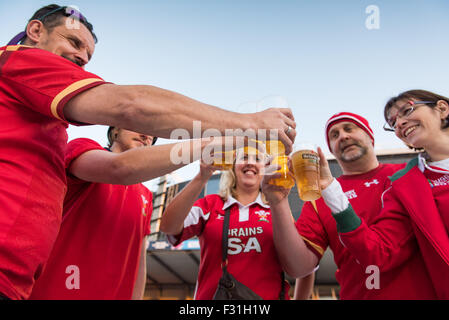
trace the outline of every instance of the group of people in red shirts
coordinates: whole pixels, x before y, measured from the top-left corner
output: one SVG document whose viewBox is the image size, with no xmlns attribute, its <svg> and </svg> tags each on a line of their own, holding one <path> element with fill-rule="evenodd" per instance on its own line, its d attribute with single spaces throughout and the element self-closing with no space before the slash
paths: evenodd
<svg viewBox="0 0 449 320">
<path fill-rule="evenodd" d="M 192 120 L 202 121 L 202 130 L 215 128 L 224 134 L 226 129 L 254 129 L 275 130 L 289 153 L 296 136 L 296 124 L 290 109 L 270 109 L 254 114 L 237 114 L 204 104 L 173 92 L 149 86 L 120 86 L 109 83 L 83 69 L 93 54 L 97 39 L 90 24 L 82 14 L 68 7 L 50 5 L 38 10 L 28 22 L 26 30 L 0 51 L 0 299 L 139 299 L 143 297 L 146 279 L 146 237 L 149 233 L 152 208 L 152 193 L 140 183 L 178 169 L 186 163 L 174 164 L 170 159 L 173 150 L 189 150 L 189 155 L 200 155 L 206 147 L 227 145 L 228 137 L 217 137 L 153 147 L 156 137 L 169 137 L 171 130 L 184 128 L 192 132 Z M 277 171 L 264 153 L 250 152 L 248 148 L 236 150 L 233 168 L 222 173 L 219 193 L 197 200 L 201 191 L 217 167 L 202 162 L 199 173 L 168 205 L 163 215 L 160 228 L 174 245 L 195 236 L 200 239 L 201 257 L 195 299 L 212 300 L 222 273 L 221 244 L 225 212 L 229 212 L 227 269 L 236 279 L 263 299 L 290 299 L 283 272 L 297 278 L 294 298 L 309 298 L 316 268 L 327 246 L 334 252 L 341 299 L 449 299 L 449 214 L 446 203 L 449 198 L 449 98 L 428 91 L 411 90 L 390 99 L 384 109 L 385 129 L 391 131 L 409 147 L 422 152 L 407 164 L 379 164 L 374 151 L 374 135 L 368 121 L 360 115 L 344 112 L 333 115 L 324 127 L 329 149 L 342 169 L 343 175 L 334 180 L 323 152 L 319 148 L 321 200 L 304 204 L 298 221 L 294 222 L 288 201 L 289 189 L 269 184 L 280 175 L 264 173 Z M 104 148 L 91 139 L 76 139 L 67 144 L 66 129 L 69 123 L 76 125 L 101 124 L 110 126 L 108 133 L 109 147 Z M 377 286 L 367 285 L 367 270 L 378 270 Z M 82 23 L 78 29 L 66 28 L 66 19 L 75 19 Z M 201 160 L 192 156 L 189 161 Z"/>
<path fill-rule="evenodd" d="M 95 74 L 84 71 L 93 54 L 97 38 L 90 23 L 76 8 L 49 4 L 35 12 L 22 31 L 0 50 L 0 299 L 71 299 L 129 299 L 142 296 L 145 270 L 143 236 L 147 234 L 151 208 L 151 193 L 143 187 L 134 185 L 160 176 L 186 165 L 186 160 L 178 164 L 170 161 L 171 151 L 188 150 L 190 162 L 196 161 L 204 148 L 224 144 L 226 139 L 219 137 L 151 147 L 153 137 L 169 138 L 173 130 L 183 129 L 193 135 L 195 121 L 201 122 L 202 132 L 213 128 L 224 134 L 227 129 L 260 131 L 265 133 L 276 132 L 290 151 L 296 134 L 296 125 L 291 110 L 286 108 L 271 108 L 258 113 L 248 114 L 235 113 L 197 101 L 177 93 L 149 85 L 118 85 L 107 82 Z M 95 141 L 83 139 L 74 141 L 67 145 L 67 128 L 69 124 L 79 126 L 97 124 L 110 126 L 110 151 L 102 149 Z"/>
</svg>

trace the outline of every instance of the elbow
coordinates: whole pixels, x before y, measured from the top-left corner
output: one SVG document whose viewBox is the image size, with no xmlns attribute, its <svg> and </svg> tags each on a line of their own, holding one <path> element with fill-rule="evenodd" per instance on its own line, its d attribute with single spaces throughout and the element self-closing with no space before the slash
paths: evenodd
<svg viewBox="0 0 449 320">
<path fill-rule="evenodd" d="M 160 231 L 166 234 L 166 235 L 170 235 L 172 234 L 168 231 L 170 231 L 167 227 L 166 223 L 165 223 L 164 219 L 162 219 L 159 226 L 159 231 Z"/>
<path fill-rule="evenodd" d="M 183 228 L 183 224 L 179 226 L 175 225 L 168 219 L 166 218 L 170 215 L 168 211 L 164 211 L 164 212 L 161 219 L 159 227 L 159 230 L 167 235 L 174 236 L 180 235 L 182 232 Z"/>
<path fill-rule="evenodd" d="M 298 279 L 299 278 L 303 278 L 309 276 L 312 272 L 313 274 L 314 270 L 313 268 L 309 270 L 301 270 L 293 268 L 285 268 L 284 270 L 290 277 Z"/>
<path fill-rule="evenodd" d="M 159 230 L 167 235 L 175 235 L 175 234 L 170 226 L 167 222 L 166 219 L 162 218 L 160 222 Z M 163 216 L 165 213 L 164 211 L 164 213 Z"/>
</svg>

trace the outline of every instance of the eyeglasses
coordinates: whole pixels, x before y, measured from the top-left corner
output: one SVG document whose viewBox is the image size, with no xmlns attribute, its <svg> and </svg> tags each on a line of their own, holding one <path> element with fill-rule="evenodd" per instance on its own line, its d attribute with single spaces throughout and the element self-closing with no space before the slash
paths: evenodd
<svg viewBox="0 0 449 320">
<path fill-rule="evenodd" d="M 55 13 L 60 11 L 64 11 L 64 16 L 75 18 L 83 23 L 88 24 L 89 24 L 86 18 L 76 9 L 70 6 L 61 6 L 57 8 L 48 12 L 40 17 L 33 19 L 43 22 L 45 18 Z M 25 39 L 26 35 L 26 31 L 23 31 L 16 35 L 7 45 L 14 45 L 18 44 Z"/>
<path fill-rule="evenodd" d="M 419 107 L 429 104 L 433 104 L 436 102 L 432 101 L 415 101 L 409 100 L 405 105 L 400 108 L 396 115 L 388 119 L 386 123 L 384 124 L 383 128 L 385 131 L 389 131 L 394 132 L 396 128 L 397 120 L 399 118 L 407 118 Z"/>
<path fill-rule="evenodd" d="M 68 6 L 62 6 L 51 11 L 36 19 L 42 22 L 43 22 L 44 19 L 53 14 L 60 11 L 64 11 L 64 15 L 67 16 L 80 20 L 81 22 L 88 23 L 87 19 L 76 9 L 74 7 Z"/>
</svg>

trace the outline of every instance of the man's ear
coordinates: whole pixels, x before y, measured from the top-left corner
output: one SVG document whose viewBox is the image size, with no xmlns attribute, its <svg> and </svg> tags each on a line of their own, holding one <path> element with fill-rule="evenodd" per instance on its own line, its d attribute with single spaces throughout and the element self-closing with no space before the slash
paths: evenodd
<svg viewBox="0 0 449 320">
<path fill-rule="evenodd" d="M 116 127 L 112 130 L 112 136 L 114 142 L 118 137 L 118 136 L 120 129 Z"/>
<path fill-rule="evenodd" d="M 39 44 L 40 41 L 43 33 L 44 33 L 45 29 L 45 27 L 41 21 L 37 20 L 33 20 L 28 23 L 26 30 L 27 36 L 27 40 L 33 45 Z"/>
</svg>

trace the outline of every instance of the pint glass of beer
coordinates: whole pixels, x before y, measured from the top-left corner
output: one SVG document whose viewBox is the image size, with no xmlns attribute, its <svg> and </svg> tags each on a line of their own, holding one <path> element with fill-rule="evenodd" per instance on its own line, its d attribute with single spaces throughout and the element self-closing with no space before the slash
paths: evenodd
<svg viewBox="0 0 449 320">
<path fill-rule="evenodd" d="M 321 196 L 321 192 L 319 182 L 319 157 L 316 148 L 313 144 L 303 143 L 294 146 L 294 151 L 291 157 L 294 174 L 296 180 L 299 196 L 304 201 L 310 201 L 319 199 Z"/>
<path fill-rule="evenodd" d="M 222 169 L 220 170 L 232 170 L 234 161 L 235 153 L 234 149 L 229 151 L 224 151 L 214 152 L 213 157 L 213 165 Z"/>
<path fill-rule="evenodd" d="M 266 140 L 266 148 L 267 152 L 273 159 L 271 164 L 278 165 L 281 167 L 276 173 L 282 173 L 281 177 L 275 179 L 271 179 L 268 184 L 271 184 L 284 187 L 284 188 L 289 189 L 293 187 L 295 182 L 294 182 L 293 178 L 289 175 L 288 158 L 285 154 L 285 148 L 284 144 L 280 141 L 276 140 Z"/>
</svg>

